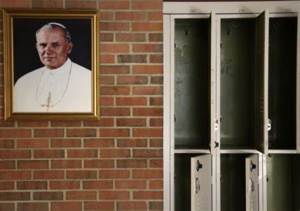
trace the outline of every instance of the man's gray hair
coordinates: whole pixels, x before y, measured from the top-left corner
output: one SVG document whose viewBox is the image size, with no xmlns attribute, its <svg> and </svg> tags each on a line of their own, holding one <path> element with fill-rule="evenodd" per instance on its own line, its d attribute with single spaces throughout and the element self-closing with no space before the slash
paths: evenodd
<svg viewBox="0 0 300 211">
<path fill-rule="evenodd" d="M 36 36 L 40 31 L 40 30 L 45 28 L 50 29 L 59 29 L 63 31 L 64 32 L 64 36 L 67 41 L 70 42 L 72 41 L 70 33 L 66 27 L 62 24 L 57 22 L 50 22 L 46 24 L 41 27 L 36 31 Z"/>
</svg>

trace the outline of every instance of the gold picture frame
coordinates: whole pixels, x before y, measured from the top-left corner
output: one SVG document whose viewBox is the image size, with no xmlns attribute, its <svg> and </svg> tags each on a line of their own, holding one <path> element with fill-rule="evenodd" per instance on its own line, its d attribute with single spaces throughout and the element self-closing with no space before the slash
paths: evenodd
<svg viewBox="0 0 300 211">
<path fill-rule="evenodd" d="M 25 119 L 29 120 L 46 119 L 60 119 L 64 120 L 69 119 L 97 119 L 99 116 L 99 110 L 97 100 L 98 95 L 99 49 L 99 28 L 98 16 L 96 11 L 84 10 L 33 10 L 3 9 L 3 16 L 4 64 L 4 119 Z"/>
</svg>

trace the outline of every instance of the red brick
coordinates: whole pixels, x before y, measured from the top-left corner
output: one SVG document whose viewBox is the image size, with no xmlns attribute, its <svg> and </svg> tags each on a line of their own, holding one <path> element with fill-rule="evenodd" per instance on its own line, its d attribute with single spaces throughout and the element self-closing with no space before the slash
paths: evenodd
<svg viewBox="0 0 300 211">
<path fill-rule="evenodd" d="M 64 130 L 62 129 L 34 129 L 34 137 L 63 137 L 64 135 Z"/>
<path fill-rule="evenodd" d="M 161 118 L 151 118 L 150 121 L 150 126 L 153 127 L 162 127 L 163 125 L 163 119 Z"/>
<path fill-rule="evenodd" d="M 163 156 L 163 152 L 162 149 L 133 149 L 133 157 L 142 158 L 161 158 Z"/>
<path fill-rule="evenodd" d="M 48 121 L 19 121 L 18 124 L 19 127 L 47 127 L 48 125 Z"/>
<path fill-rule="evenodd" d="M 100 1 L 100 6 L 101 10 L 116 10 L 125 9 L 129 9 L 129 1 L 127 0 L 117 1 L 119 0 L 115 1 L 108 0 L 104 1 Z"/>
<path fill-rule="evenodd" d="M 162 21 L 162 16 L 163 18 L 162 11 L 157 11 L 159 12 L 149 12 L 148 15 L 148 20 L 151 21 Z"/>
<path fill-rule="evenodd" d="M 114 18 L 114 12 L 110 11 L 104 12 L 105 11 L 101 11 L 101 13 L 99 15 L 100 20 L 104 21 L 105 20 L 113 20 Z M 105 33 L 100 33 L 100 40 L 102 40 L 101 38 L 107 34 Z M 111 33 L 110 35 L 112 35 Z"/>
<path fill-rule="evenodd" d="M 100 46 L 101 52 L 106 53 L 128 53 L 129 51 L 129 45 L 127 44 L 114 44 L 111 43 L 107 44 L 101 44 Z"/>
<path fill-rule="evenodd" d="M 163 160 L 161 159 L 152 159 L 154 160 L 150 160 L 150 168 L 163 168 Z"/>
<path fill-rule="evenodd" d="M 128 191 L 99 191 L 99 196 L 100 200 L 129 200 L 130 195 Z"/>
<path fill-rule="evenodd" d="M 103 85 L 114 85 L 115 83 L 115 77 L 113 76 L 106 76 L 102 75 L 100 78 L 100 84 Z"/>
<path fill-rule="evenodd" d="M 119 189 L 124 189 L 128 190 L 129 189 L 145 189 L 146 187 L 146 181 L 144 180 L 116 180 L 116 188 Z"/>
<path fill-rule="evenodd" d="M 0 211 L 15 211 L 15 204 L 13 203 L 0 203 Z"/>
<path fill-rule="evenodd" d="M 15 8 L 30 8 L 31 6 L 31 1 L 29 0 L 21 0 L 23 1 L 17 0 L 1 0 L 0 3 L 0 7 L 3 8 L 10 8 L 8 7 Z"/>
<path fill-rule="evenodd" d="M 4 181 L 6 182 L 0 182 L 0 190 L 14 190 L 15 188 L 14 182 L 10 182 Z M 1 202 L 0 204 L 0 211 L 1 211 Z"/>
<path fill-rule="evenodd" d="M 114 34 L 112 33 L 100 33 L 100 41 L 107 42 L 113 42 L 114 38 Z M 113 13 L 103 13 L 103 11 L 100 15 L 100 19 L 102 16 L 102 20 L 112 20 L 113 18 Z"/>
<path fill-rule="evenodd" d="M 163 72 L 163 66 L 161 65 L 134 65 L 133 68 L 133 74 L 162 74 Z"/>
<path fill-rule="evenodd" d="M 132 11 L 128 12 L 116 12 L 116 20 L 125 21 L 144 21 L 146 16 L 145 12 L 135 12 Z"/>
<path fill-rule="evenodd" d="M 85 1 L 77 0 L 65 0 L 65 7 L 68 8 L 74 8 L 85 9 L 83 8 L 88 9 L 97 9 L 97 2 L 94 0 Z"/>
<path fill-rule="evenodd" d="M 129 116 L 130 114 L 130 109 L 128 108 L 102 108 L 101 111 L 101 116 Z"/>
<path fill-rule="evenodd" d="M 133 47 L 133 52 L 162 52 L 163 48 L 162 49 L 162 44 L 133 44 L 132 49 Z"/>
<path fill-rule="evenodd" d="M 127 85 L 134 84 L 147 84 L 148 82 L 148 77 L 146 76 L 118 76 L 117 80 L 117 84 L 129 84 Z"/>
<path fill-rule="evenodd" d="M 5 140 L 0 140 L 0 147 L 1 149 L 5 149 L 14 148 L 15 147 L 15 143 L 14 140 L 10 140 L 9 139 Z"/>
<path fill-rule="evenodd" d="M 71 120 L 65 121 L 60 120 L 58 121 L 52 121 L 51 123 L 51 127 L 80 127 L 81 125 L 81 121 L 69 121 Z"/>
<path fill-rule="evenodd" d="M 147 98 L 145 97 L 117 97 L 116 99 L 116 103 L 117 105 L 126 106 L 137 106 L 146 105 L 147 103 Z"/>
<path fill-rule="evenodd" d="M 133 87 L 133 94 L 140 95 L 161 95 L 163 92 L 163 90 L 161 86 L 153 86 L 149 87 Z"/>
<path fill-rule="evenodd" d="M 65 157 L 65 153 L 64 150 L 49 149 L 47 150 L 34 150 L 34 158 L 61 158 Z"/>
<path fill-rule="evenodd" d="M 133 193 L 133 198 L 136 199 L 163 199 L 163 191 L 137 191 Z"/>
<path fill-rule="evenodd" d="M 102 137 L 128 137 L 129 135 L 129 129 L 99 129 L 100 135 Z"/>
<path fill-rule="evenodd" d="M 129 170 L 100 170 L 99 173 L 100 178 L 104 179 L 111 178 L 109 179 L 120 178 L 129 178 L 130 173 Z"/>
<path fill-rule="evenodd" d="M 119 22 L 100 22 L 100 27 L 102 31 L 129 31 L 130 27 L 129 29 L 129 23 Z"/>
<path fill-rule="evenodd" d="M 147 61 L 147 55 L 135 54 L 131 54 L 127 55 L 118 55 L 117 57 L 118 63 L 146 63 Z"/>
<path fill-rule="evenodd" d="M 163 180 L 151 180 L 149 183 L 149 188 L 152 189 L 163 189 Z"/>
<path fill-rule="evenodd" d="M 44 170 L 42 171 L 34 171 L 33 174 L 33 178 L 36 179 L 41 179 L 45 180 L 50 179 L 48 180 L 55 179 L 64 179 L 65 177 L 64 178 L 65 173 L 64 170 Z"/>
<path fill-rule="evenodd" d="M 130 91 L 129 87 L 123 86 L 115 86 L 111 87 L 101 87 L 101 95 L 127 95 L 131 92 Z"/>
<path fill-rule="evenodd" d="M 129 72 L 129 66 L 123 65 L 118 65 L 112 66 L 106 65 L 102 65 L 100 68 L 101 75 L 102 74 L 128 74 Z"/>
<path fill-rule="evenodd" d="M 163 104 L 163 98 L 161 97 L 150 97 L 150 105 L 155 106 L 153 105 L 162 106 Z"/>
<path fill-rule="evenodd" d="M 51 203 L 51 211 L 61 211 L 65 210 L 78 211 L 82 211 L 82 204 L 81 202 L 73 201 L 75 202 L 71 201 L 73 202 L 55 202 Z"/>
<path fill-rule="evenodd" d="M 132 1 L 132 9 L 145 10 L 162 10 L 162 1 L 160 0 L 141 0 L 143 1 L 139 0 L 136 0 Z"/>
<path fill-rule="evenodd" d="M 95 201 L 87 201 L 85 202 L 84 203 L 84 210 L 87 211 L 115 211 L 114 206 L 114 202 L 112 201 L 101 201 L 103 202 Z"/>
<path fill-rule="evenodd" d="M 127 201 L 123 202 L 117 202 L 117 210 L 147 210 L 147 203 L 142 201 L 141 202 L 135 201 Z"/>
<path fill-rule="evenodd" d="M 18 169 L 48 169 L 49 167 L 49 165 L 48 160 L 19 160 L 17 164 L 18 164 Z"/>
<path fill-rule="evenodd" d="M 17 148 L 47 148 L 49 147 L 49 143 L 48 139 L 44 139 L 42 138 L 40 139 L 21 139 L 16 141 Z"/>
<path fill-rule="evenodd" d="M 19 159 L 30 158 L 31 156 L 31 154 L 29 150 L 9 150 L 5 149 L 7 150 L 0 150 L 0 159 Z"/>
<path fill-rule="evenodd" d="M 77 128 L 75 129 L 67 129 L 67 136 L 70 137 L 94 137 L 98 134 L 96 134 L 96 129 L 81 129 Z"/>
<path fill-rule="evenodd" d="M 130 150 L 128 149 L 100 149 L 100 157 L 103 158 L 125 158 L 130 157 Z"/>
<path fill-rule="evenodd" d="M 29 171 L 11 171 L 6 170 L 4 171 L 0 171 L 0 180 L 27 180 L 31 179 L 31 172 Z"/>
<path fill-rule="evenodd" d="M 52 139 L 51 142 L 51 147 L 54 148 L 74 148 L 81 147 L 81 140 L 79 139 Z"/>
<path fill-rule="evenodd" d="M 133 178 L 144 179 L 151 179 L 160 178 L 160 180 L 163 176 L 163 171 L 160 169 L 139 169 L 137 170 L 133 170 Z"/>
<path fill-rule="evenodd" d="M 24 190 L 38 190 L 47 189 L 47 182 L 45 181 L 17 181 L 17 189 Z"/>
<path fill-rule="evenodd" d="M 67 179 L 96 179 L 97 177 L 97 171 L 93 170 L 68 170 L 67 173 Z"/>
<path fill-rule="evenodd" d="M 133 131 L 133 137 L 162 137 L 163 135 L 163 130 L 160 128 L 144 128 L 146 129 L 140 128 L 134 128 Z"/>
<path fill-rule="evenodd" d="M 23 201 L 30 200 L 30 192 L 0 192 L 0 201 Z"/>
<path fill-rule="evenodd" d="M 163 114 L 163 109 L 161 108 L 134 108 L 133 111 L 133 115 L 136 116 L 162 116 Z"/>
<path fill-rule="evenodd" d="M 117 126 L 125 126 L 129 127 L 132 126 L 130 127 L 146 126 L 146 119 L 136 118 L 119 118 L 121 119 L 117 119 Z"/>
<path fill-rule="evenodd" d="M 96 169 L 100 168 L 102 169 L 105 168 L 113 168 L 114 166 L 114 160 L 101 159 L 98 159 L 94 160 L 84 160 L 84 168 L 98 168 Z"/>
<path fill-rule="evenodd" d="M 163 140 L 161 139 L 151 139 L 150 142 L 150 147 L 163 147 Z"/>
<path fill-rule="evenodd" d="M 52 160 L 51 163 L 51 168 L 54 169 L 66 169 L 77 168 L 81 168 L 82 166 L 82 161 L 80 160 Z"/>
<path fill-rule="evenodd" d="M 96 121 L 86 121 L 84 122 L 84 126 L 93 127 L 110 127 L 114 125 L 114 119 L 112 118 L 102 118 Z"/>
<path fill-rule="evenodd" d="M 0 164 L 0 169 L 15 169 L 16 168 L 15 161 L 11 160 L 7 161 L 2 161 L 1 159 Z"/>
<path fill-rule="evenodd" d="M 66 194 L 66 199 L 69 200 L 96 200 L 97 198 L 97 192 L 95 191 L 68 191 Z"/>
<path fill-rule="evenodd" d="M 118 141 L 118 147 L 128 147 L 132 148 L 145 147 L 147 146 L 147 141 L 144 139 L 121 139 L 119 140 Z"/>
<path fill-rule="evenodd" d="M 150 201 L 149 204 L 149 209 L 152 210 L 163 211 L 163 202 L 161 201 Z"/>
<path fill-rule="evenodd" d="M 68 158 L 93 158 L 98 157 L 98 151 L 95 149 L 76 149 L 72 150 L 67 150 L 67 154 Z"/>
<path fill-rule="evenodd" d="M 161 22 L 159 23 L 153 22 L 155 23 L 151 22 L 135 22 L 133 23 L 132 24 L 132 29 L 134 32 L 139 31 L 149 32 L 154 31 L 161 31 L 163 30 L 163 26 Z"/>
<path fill-rule="evenodd" d="M 163 83 L 163 76 L 151 76 L 150 83 L 156 85 L 154 84 L 162 85 Z"/>
<path fill-rule="evenodd" d="M 29 138 L 33 135 L 32 134 L 30 129 L 0 129 L 0 138 Z"/>
<path fill-rule="evenodd" d="M 98 138 L 100 139 L 88 139 L 84 140 L 84 147 L 94 148 L 105 147 L 113 147 L 114 145 L 114 140 L 112 139 L 102 139 Z"/>
<path fill-rule="evenodd" d="M 146 160 L 130 159 L 126 160 L 128 159 L 124 159 L 120 160 L 117 160 L 117 168 L 146 168 L 147 166 L 147 162 Z"/>
<path fill-rule="evenodd" d="M 63 180 L 65 181 L 50 181 L 49 188 L 50 186 L 50 189 L 64 190 L 67 189 L 67 190 L 72 189 L 79 189 L 80 187 L 80 181 L 67 181 Z"/>
<path fill-rule="evenodd" d="M 100 63 L 103 64 L 111 64 L 115 63 L 115 57 L 116 56 L 112 55 L 101 54 L 100 57 Z"/>
<path fill-rule="evenodd" d="M 116 41 L 119 42 L 144 42 L 146 41 L 146 37 L 145 33 L 117 33 L 116 36 Z"/>
<path fill-rule="evenodd" d="M 150 33 L 149 36 L 149 41 L 152 42 L 162 42 L 163 40 L 163 33 Z"/>
<path fill-rule="evenodd" d="M 41 203 L 31 202 L 29 203 L 18 203 L 17 206 L 17 211 L 46 211 L 50 210 L 48 208 L 48 203 L 43 203 L 45 202 Z"/>
<path fill-rule="evenodd" d="M 83 189 L 112 189 L 113 187 L 113 181 L 111 180 L 99 180 L 95 181 L 84 181 L 83 184 Z"/>
<path fill-rule="evenodd" d="M 163 61 L 163 55 L 161 54 L 157 54 L 159 55 L 156 54 L 154 55 L 150 55 L 150 63 L 162 63 Z"/>
<path fill-rule="evenodd" d="M 100 99 L 100 103 L 98 103 L 102 106 L 113 106 L 114 104 L 114 98 L 112 97 L 101 97 Z"/>
</svg>

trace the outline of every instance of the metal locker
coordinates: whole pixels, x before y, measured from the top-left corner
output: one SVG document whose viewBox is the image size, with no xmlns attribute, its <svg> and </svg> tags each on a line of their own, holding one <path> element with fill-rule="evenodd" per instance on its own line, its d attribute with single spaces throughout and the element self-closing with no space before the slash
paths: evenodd
<svg viewBox="0 0 300 211">
<path fill-rule="evenodd" d="M 191 160 L 191 211 L 211 211 L 212 209 L 212 178 L 211 180 L 212 174 L 211 176 L 212 168 L 212 162 L 211 155 L 200 155 L 202 156 L 192 157 Z"/>
</svg>

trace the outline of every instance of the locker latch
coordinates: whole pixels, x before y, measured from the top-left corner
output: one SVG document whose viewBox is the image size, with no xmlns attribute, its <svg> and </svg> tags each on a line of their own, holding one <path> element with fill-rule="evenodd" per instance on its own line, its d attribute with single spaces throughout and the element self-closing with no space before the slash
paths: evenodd
<svg viewBox="0 0 300 211">
<path fill-rule="evenodd" d="M 268 119 L 267 128 L 268 131 L 270 131 L 272 127 L 272 123 L 271 119 Z"/>
</svg>

